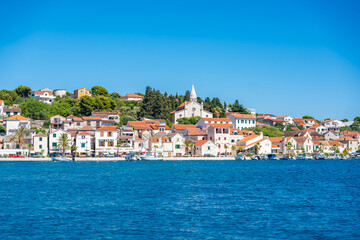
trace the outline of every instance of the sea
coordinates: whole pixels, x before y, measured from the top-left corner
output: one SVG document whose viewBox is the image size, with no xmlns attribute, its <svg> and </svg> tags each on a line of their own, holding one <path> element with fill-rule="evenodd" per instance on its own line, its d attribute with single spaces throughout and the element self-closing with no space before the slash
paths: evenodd
<svg viewBox="0 0 360 240">
<path fill-rule="evenodd" d="M 0 162 L 0 239 L 160 239 L 360 239 L 360 160 L 304 160 L 288 161 L 270 160 L 260 161 L 253 161 L 182 161 L 124 162 Z"/>
</svg>

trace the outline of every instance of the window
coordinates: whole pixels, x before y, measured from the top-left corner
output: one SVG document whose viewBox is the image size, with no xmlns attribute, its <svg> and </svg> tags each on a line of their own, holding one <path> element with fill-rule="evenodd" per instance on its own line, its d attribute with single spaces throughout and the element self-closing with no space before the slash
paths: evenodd
<svg viewBox="0 0 360 240">
<path fill-rule="evenodd" d="M 223 128 L 223 133 L 226 134 L 230 133 L 229 132 L 229 129 L 225 128 L 224 130 Z"/>
<path fill-rule="evenodd" d="M 57 147 L 57 143 L 55 142 L 53 142 L 52 145 L 53 147 Z"/>
<path fill-rule="evenodd" d="M 226 137 L 224 137 L 224 140 L 226 140 Z"/>
<path fill-rule="evenodd" d="M 99 147 L 105 147 L 105 142 L 104 141 L 100 141 L 99 143 Z"/>
<path fill-rule="evenodd" d="M 39 141 L 42 141 L 42 137 L 41 138 L 40 136 Z"/>
<path fill-rule="evenodd" d="M 209 145 L 208 150 L 210 150 L 210 146 Z"/>
<path fill-rule="evenodd" d="M 85 143 L 81 143 L 81 147 L 84 148 L 85 148 Z"/>
<path fill-rule="evenodd" d="M 108 132 L 108 137 L 111 137 L 112 136 L 112 132 Z"/>
<path fill-rule="evenodd" d="M 245 125 L 247 122 L 247 120 L 245 120 Z"/>
<path fill-rule="evenodd" d="M 104 132 L 100 132 L 100 136 L 103 137 L 104 137 Z"/>
<path fill-rule="evenodd" d="M 113 141 L 109 141 L 108 144 L 109 148 L 110 147 L 114 146 L 114 142 Z"/>
<path fill-rule="evenodd" d="M 244 120 L 242 118 L 241 123 L 244 123 Z"/>
<path fill-rule="evenodd" d="M 53 134 L 53 137 L 56 138 L 56 134 Z"/>
<path fill-rule="evenodd" d="M 42 145 L 39 145 L 39 149 L 42 149 Z"/>
<path fill-rule="evenodd" d="M 175 147 L 175 149 L 181 149 L 181 145 L 180 144 L 176 144 Z"/>
<path fill-rule="evenodd" d="M 233 143 L 236 141 L 233 139 L 230 141 Z"/>
<path fill-rule="evenodd" d="M 82 135 L 81 138 L 84 139 L 85 139 L 85 135 Z"/>
</svg>

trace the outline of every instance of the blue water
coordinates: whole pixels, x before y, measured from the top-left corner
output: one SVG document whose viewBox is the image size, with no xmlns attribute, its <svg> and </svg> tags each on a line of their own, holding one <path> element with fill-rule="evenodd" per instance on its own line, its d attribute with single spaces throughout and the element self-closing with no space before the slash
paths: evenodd
<svg viewBox="0 0 360 240">
<path fill-rule="evenodd" d="M 243 239 L 360 239 L 360 161 L 320 160 L 322 161 L 181 161 L 147 162 L 0 162 L 0 239 Z"/>
</svg>

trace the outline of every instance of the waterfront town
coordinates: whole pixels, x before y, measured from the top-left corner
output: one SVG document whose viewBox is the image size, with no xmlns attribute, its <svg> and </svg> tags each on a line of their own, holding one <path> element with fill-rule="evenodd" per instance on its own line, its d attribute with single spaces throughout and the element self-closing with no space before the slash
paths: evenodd
<svg viewBox="0 0 360 240">
<path fill-rule="evenodd" d="M 327 156 L 339 155 L 344 156 L 357 152 L 360 146 L 359 117 L 352 120 L 328 119 L 321 121 L 308 116 L 279 116 L 269 113 L 257 113 L 255 109 L 246 109 L 237 103 L 230 105 L 216 103 L 211 109 L 209 104 L 220 101 L 202 100 L 198 98 L 193 84 L 191 90 L 183 96 L 174 96 L 175 102 L 171 104 L 176 107 L 169 112 L 169 119 L 155 119 L 150 117 L 162 115 L 148 115 L 153 109 L 146 109 L 150 103 L 154 109 L 158 103 L 149 98 L 161 93 L 147 88 L 146 94 L 131 93 L 121 96 L 115 93 L 109 94 L 106 89 L 97 86 L 91 89 L 81 88 L 70 93 L 63 89 L 54 90 L 47 88 L 32 91 L 28 87 L 20 86 L 16 91 L 22 100 L 15 101 L 0 99 L 0 128 L 0 157 L 40 157 L 74 154 L 78 157 L 102 157 L 125 156 L 131 152 L 142 154 L 148 152 L 164 157 L 233 157 L 241 153 L 247 156 L 272 154 L 276 156 L 296 156 L 300 154 L 310 155 L 321 153 Z M 45 107 L 57 104 L 68 109 L 79 103 L 81 108 L 76 115 L 64 111 L 59 114 L 53 114 Z M 99 109 L 99 105 L 115 105 L 121 105 L 114 107 L 109 112 L 107 107 Z M 11 95 L 10 90 L 2 90 L 0 97 Z M 157 98 L 157 101 L 164 102 L 167 98 Z M 30 102 L 35 110 L 29 110 Z M 140 111 L 146 112 L 141 116 Z M 119 99 L 117 103 L 112 99 Z"/>
</svg>

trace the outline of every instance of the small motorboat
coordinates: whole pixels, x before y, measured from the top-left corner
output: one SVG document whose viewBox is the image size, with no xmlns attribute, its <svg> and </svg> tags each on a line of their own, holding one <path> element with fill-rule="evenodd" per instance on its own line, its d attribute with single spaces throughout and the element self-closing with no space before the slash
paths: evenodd
<svg viewBox="0 0 360 240">
<path fill-rule="evenodd" d="M 153 155 L 149 153 L 143 155 L 141 155 L 140 158 L 142 161 L 163 161 L 164 159 L 163 157 L 157 156 L 156 155 L 156 154 Z"/>
<path fill-rule="evenodd" d="M 129 152 L 129 154 L 125 156 L 125 160 L 128 161 L 137 161 L 141 160 L 140 157 L 141 156 L 139 156 L 134 152 Z"/>
<path fill-rule="evenodd" d="M 235 156 L 235 160 L 247 160 L 245 156 L 243 154 L 239 154 Z"/>
<path fill-rule="evenodd" d="M 65 157 L 59 156 L 61 157 L 52 157 L 52 159 L 54 162 L 58 162 L 62 161 L 63 162 L 71 162 L 76 160 L 71 158 Z"/>
<path fill-rule="evenodd" d="M 319 160 L 324 160 L 326 158 L 324 154 L 322 153 L 317 153 L 314 157 L 314 159 Z"/>
</svg>

